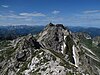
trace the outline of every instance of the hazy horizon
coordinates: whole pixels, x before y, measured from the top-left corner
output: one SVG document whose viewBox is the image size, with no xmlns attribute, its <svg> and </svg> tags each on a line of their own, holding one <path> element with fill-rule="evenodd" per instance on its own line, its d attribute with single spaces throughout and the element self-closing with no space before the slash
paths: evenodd
<svg viewBox="0 0 100 75">
<path fill-rule="evenodd" d="M 73 25 L 65 25 L 63 24 L 65 27 L 76 27 L 77 28 L 77 27 L 80 27 L 80 28 L 82 27 L 82 28 L 97 28 L 100 29 L 100 27 L 96 27 L 96 26 L 78 26 L 76 25 L 76 26 L 73 26 Z M 47 24 L 44 25 L 21 25 L 21 24 L 20 25 L 0 25 L 0 26 L 5 26 L 6 27 L 6 26 L 31 26 L 34 27 L 34 26 L 44 26 L 45 27 Z M 56 25 L 56 24 L 61 24 L 61 23 L 57 23 L 55 24 Z M 49 24 L 49 23 L 48 23 Z M 53 24 L 54 24 L 54 23 Z"/>
<path fill-rule="evenodd" d="M 41 25 L 45 26 L 47 24 L 51 22 L 55 24 L 59 24 L 58 23 L 68 26 L 72 26 L 89 27 L 95 27 L 100 28 L 100 1 L 98 0 L 41 0 L 43 1 L 37 0 L 0 0 L 0 26 L 4 25 L 8 26 L 9 25 L 31 25 L 35 26 L 35 25 L 39 26 Z"/>
</svg>

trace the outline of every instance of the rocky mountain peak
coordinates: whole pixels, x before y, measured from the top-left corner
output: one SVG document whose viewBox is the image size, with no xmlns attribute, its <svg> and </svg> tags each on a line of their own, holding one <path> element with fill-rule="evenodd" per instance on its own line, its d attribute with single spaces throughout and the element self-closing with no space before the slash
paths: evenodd
<svg viewBox="0 0 100 75">
<path fill-rule="evenodd" d="M 48 24 L 44 30 L 45 31 L 42 31 L 39 35 L 38 42 L 40 42 L 42 46 L 46 48 L 51 49 L 58 51 L 61 51 L 61 46 L 62 46 L 65 39 L 69 34 L 70 36 L 70 34 L 69 30 L 65 28 L 62 24 L 57 24 L 55 25 L 51 23 L 49 24 Z"/>
<path fill-rule="evenodd" d="M 54 24 L 50 22 L 47 26 L 49 27 L 50 26 L 56 26 Z"/>
<path fill-rule="evenodd" d="M 50 23 L 45 27 L 48 28 L 54 27 L 59 28 L 66 29 L 66 26 L 65 28 L 63 24 L 56 24 L 56 25 L 52 23 Z"/>
<path fill-rule="evenodd" d="M 95 53 L 94 53 L 88 48 L 82 44 L 77 40 L 73 38 L 76 37 L 77 38 L 76 36 L 73 37 L 73 36 L 69 29 L 64 27 L 62 24 L 56 24 L 49 23 L 44 29 L 44 30 L 37 35 L 33 37 L 34 36 L 30 34 L 26 36 L 20 37 L 11 41 L 10 46 L 5 48 L 0 51 L 0 74 L 3 75 L 100 75 L 99 70 L 100 72 L 99 66 L 96 64 L 93 63 L 95 62 L 99 64 L 100 63 L 99 59 L 96 55 Z"/>
<path fill-rule="evenodd" d="M 56 27 L 61 27 L 61 28 L 66 30 L 66 29 L 63 24 L 56 24 Z"/>
</svg>

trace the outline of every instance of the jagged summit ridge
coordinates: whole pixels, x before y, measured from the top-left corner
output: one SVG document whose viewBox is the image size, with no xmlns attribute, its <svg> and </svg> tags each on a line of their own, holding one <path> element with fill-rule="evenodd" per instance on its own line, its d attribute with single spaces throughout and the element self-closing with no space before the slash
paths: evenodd
<svg viewBox="0 0 100 75">
<path fill-rule="evenodd" d="M 46 26 L 47 28 L 52 27 L 61 27 L 62 29 L 66 29 L 66 26 L 65 28 L 63 24 L 56 24 L 50 23 Z"/>
<path fill-rule="evenodd" d="M 53 49 L 54 50 L 61 51 L 61 45 L 62 45 L 64 40 L 66 39 L 64 38 L 70 34 L 69 30 L 65 28 L 62 24 L 57 24 L 55 25 L 51 23 L 47 25 L 43 32 L 40 33 L 39 36 L 38 40 L 41 44 L 42 45 L 46 48 Z"/>
</svg>

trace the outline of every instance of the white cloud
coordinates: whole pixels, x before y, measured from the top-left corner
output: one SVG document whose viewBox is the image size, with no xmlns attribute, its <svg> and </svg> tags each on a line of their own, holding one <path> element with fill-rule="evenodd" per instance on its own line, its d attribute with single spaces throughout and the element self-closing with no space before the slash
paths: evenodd
<svg viewBox="0 0 100 75">
<path fill-rule="evenodd" d="M 4 14 L 0 14 L 0 25 L 9 25 L 7 24 L 12 25 L 10 24 L 15 25 L 13 24 L 17 25 L 20 24 L 18 25 L 25 24 L 29 25 L 33 24 L 31 25 L 35 24 L 33 25 L 38 24 L 43 24 L 41 22 L 43 21 L 40 21 L 44 19 L 47 17 L 40 17 L 43 16 L 47 16 L 41 13 L 29 14 L 28 12 L 27 14 L 25 13 L 14 14 L 16 13 L 12 11 L 10 12 L 9 10 L 9 13 Z M 35 16 L 36 16 L 36 17 L 32 17 Z M 37 17 L 37 16 L 38 16 L 39 17 Z"/>
<path fill-rule="evenodd" d="M 88 10 L 86 11 L 82 12 L 88 14 L 95 13 L 100 13 L 100 10 Z"/>
<path fill-rule="evenodd" d="M 57 10 L 56 10 L 55 10 L 51 13 L 53 14 L 57 14 L 61 12 Z"/>
<path fill-rule="evenodd" d="M 26 18 L 25 21 L 32 21 L 32 18 Z"/>
<path fill-rule="evenodd" d="M 64 21 L 70 25 L 84 26 L 88 27 L 89 26 L 93 27 L 92 26 L 96 27 L 100 27 L 99 24 L 100 26 L 100 15 L 99 11 L 87 11 L 89 12 L 75 14 L 73 16 L 67 17 L 66 21 Z"/>
<path fill-rule="evenodd" d="M 24 18 L 28 18 L 24 16 L 14 15 L 16 14 L 12 14 L 10 15 L 1 15 L 0 18 L 18 18 L 16 19 Z"/>
<path fill-rule="evenodd" d="M 40 17 L 41 16 L 42 17 L 47 16 L 45 14 L 41 13 L 21 13 L 18 15 L 25 16 L 31 16 L 29 17 L 33 16 L 36 17 Z"/>
<path fill-rule="evenodd" d="M 1 14 L 0 17 L 2 16 Z"/>
<path fill-rule="evenodd" d="M 6 8 L 10 7 L 7 5 L 1 5 L 2 7 Z"/>
<path fill-rule="evenodd" d="M 47 20 L 51 22 L 62 22 L 63 20 L 63 18 L 61 17 L 56 17 L 52 16 L 54 17 L 47 17 L 46 21 Z"/>
<path fill-rule="evenodd" d="M 13 13 L 15 12 L 11 10 L 8 12 Z"/>
</svg>

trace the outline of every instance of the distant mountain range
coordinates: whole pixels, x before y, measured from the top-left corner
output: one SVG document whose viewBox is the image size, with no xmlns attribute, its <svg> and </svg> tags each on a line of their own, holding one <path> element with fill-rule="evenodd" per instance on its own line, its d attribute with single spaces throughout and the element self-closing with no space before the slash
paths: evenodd
<svg viewBox="0 0 100 75">
<path fill-rule="evenodd" d="M 73 32 L 83 32 L 87 33 L 92 37 L 100 36 L 100 28 L 92 27 L 84 28 L 86 27 L 75 27 L 69 26 L 68 28 Z"/>
<path fill-rule="evenodd" d="M 30 33 L 33 34 L 37 34 L 41 31 L 42 31 L 45 26 L 29 26 L 25 25 L 21 25 L 19 26 L 0 26 L 0 39 L 12 39 L 16 38 L 20 36 L 24 36 Z M 68 30 L 69 29 L 73 32 L 83 32 L 88 33 L 91 37 L 100 36 L 100 28 L 90 27 L 91 28 L 78 27 L 68 26 Z"/>
<path fill-rule="evenodd" d="M 20 36 L 24 36 L 30 34 L 31 33 L 32 34 L 36 34 L 40 32 L 40 30 L 41 32 L 44 27 L 45 26 L 29 26 L 25 25 L 22 25 L 18 26 L 0 26 L 0 39 L 14 39 Z"/>
</svg>

